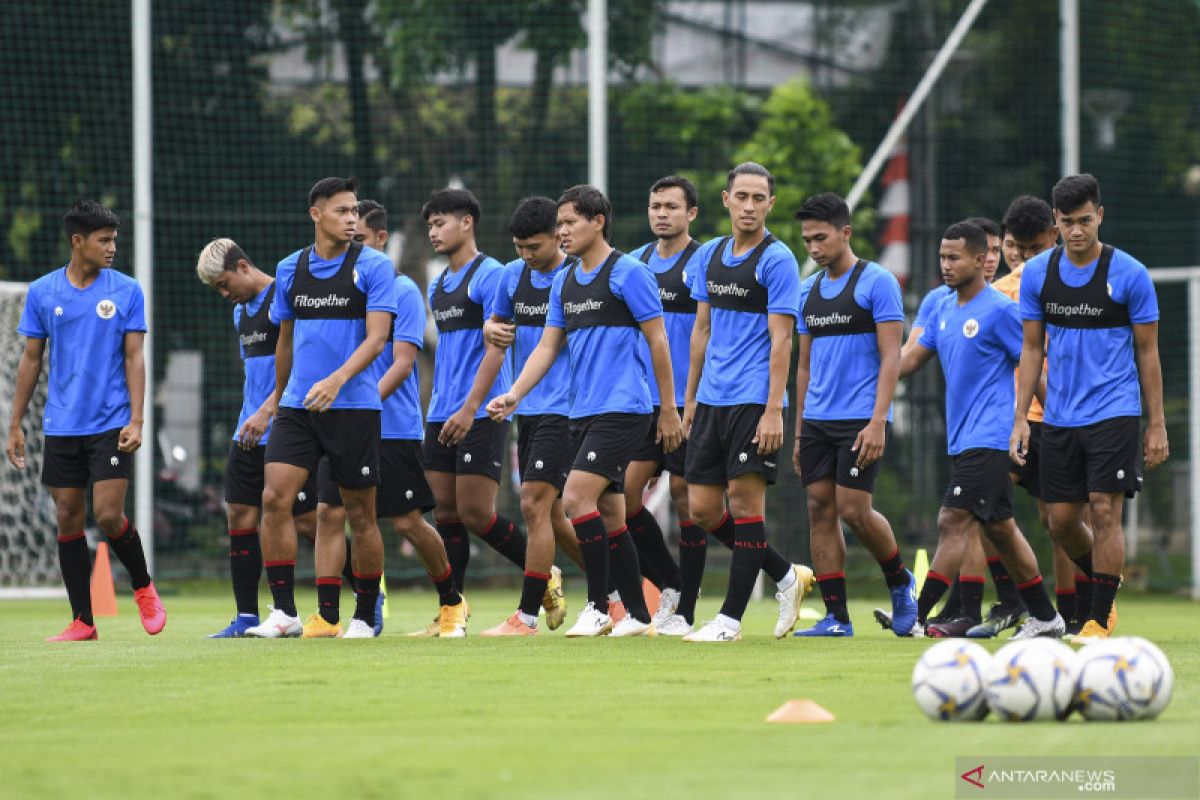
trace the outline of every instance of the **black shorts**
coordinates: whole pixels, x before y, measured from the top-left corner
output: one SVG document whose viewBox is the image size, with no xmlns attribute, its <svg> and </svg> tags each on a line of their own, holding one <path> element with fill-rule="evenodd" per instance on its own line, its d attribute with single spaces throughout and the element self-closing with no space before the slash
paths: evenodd
<svg viewBox="0 0 1200 800">
<path fill-rule="evenodd" d="M 261 509 L 264 484 L 265 446 L 259 445 L 244 451 L 235 441 L 231 446 L 227 460 L 224 481 L 224 499 L 227 504 L 239 504 Z M 315 510 L 318 498 L 317 485 L 317 473 L 310 471 L 306 482 L 293 504 L 293 516 L 300 516 Z"/>
<path fill-rule="evenodd" d="M 1007 451 L 978 448 L 967 450 L 953 457 L 953 465 L 950 481 L 941 504 L 946 508 L 957 508 L 969 511 L 981 521 L 985 523 L 1013 518 L 1012 499 L 1012 488 L 1009 472 L 1010 459 Z"/>
<path fill-rule="evenodd" d="M 1142 486 L 1140 418 L 1136 417 L 1116 417 L 1086 426 L 1069 428 L 1043 424 L 1041 448 L 1041 498 L 1048 503 L 1067 502 L 1087 502 L 1090 493 L 1122 493 L 1132 498 Z"/>
<path fill-rule="evenodd" d="M 572 471 L 589 472 L 609 479 L 610 483 L 606 491 L 612 493 L 622 493 L 624 488 L 623 481 L 626 468 L 633 455 L 644 440 L 651 418 L 650 414 L 607 413 L 570 420 L 570 429 L 574 446 L 574 460 L 571 467 Z"/>
<path fill-rule="evenodd" d="M 341 487 L 356 489 L 377 485 L 379 480 L 380 411 L 367 409 L 335 409 L 323 412 L 312 412 L 302 409 L 282 407 L 273 423 L 265 455 L 265 462 L 287 463 L 315 473 L 322 456 L 329 456 L 333 477 Z"/>
<path fill-rule="evenodd" d="M 662 444 L 656 441 L 660 407 L 655 406 L 651 415 L 651 424 L 646 438 L 630 460 L 656 463 L 658 467 L 656 474 L 660 474 L 665 471 L 673 475 L 683 476 L 685 471 L 687 444 L 684 440 L 678 448 L 670 453 L 664 453 Z M 679 408 L 678 412 L 682 418 L 683 409 Z"/>
<path fill-rule="evenodd" d="M 686 458 L 685 478 L 689 484 L 726 486 L 733 479 L 748 473 L 760 473 L 768 485 L 774 485 L 777 477 L 779 452 L 760 455 L 756 444 L 752 442 L 765 408 L 763 404 L 747 404 L 731 406 L 714 406 L 698 404 L 694 415 Z"/>
<path fill-rule="evenodd" d="M 1017 477 L 1016 485 L 1022 487 L 1035 499 L 1041 497 L 1041 458 L 1042 422 L 1029 422 L 1030 435 L 1025 458 L 1026 462 L 1023 467 L 1010 460 L 1010 472 Z"/>
<path fill-rule="evenodd" d="M 800 437 L 800 462 L 802 482 L 806 486 L 823 479 L 833 478 L 836 485 L 872 493 L 881 462 L 877 461 L 863 469 L 856 466 L 857 454 L 852 449 L 859 434 L 868 424 L 870 420 L 827 421 L 823 420 L 803 420 Z M 891 441 L 891 422 L 885 425 L 885 441 Z"/>
<path fill-rule="evenodd" d="M 385 439 L 380 442 L 380 482 L 376 492 L 376 519 L 390 519 L 403 516 L 413 511 L 424 513 L 433 509 L 435 504 L 432 492 L 425 478 L 421 457 L 421 442 L 414 440 L 401 440 Z M 318 490 L 317 494 L 320 502 L 339 507 L 343 505 L 339 486 L 333 479 L 328 459 L 322 458 L 317 472 Z"/>
<path fill-rule="evenodd" d="M 41 479 L 44 485 L 55 488 L 86 488 L 95 482 L 116 479 L 129 480 L 135 454 L 120 452 L 118 448 L 120 427 L 96 434 L 75 436 L 45 435 Z M 142 446 L 152 446 L 149 442 Z"/>
<path fill-rule="evenodd" d="M 488 418 L 476 418 L 465 438 L 454 446 L 445 446 L 437 440 L 445 423 L 427 423 L 422 448 L 422 459 L 425 470 L 460 475 L 484 475 L 500 483 L 504 450 L 508 440 L 509 421 L 496 422 Z"/>
<path fill-rule="evenodd" d="M 533 481 L 541 481 L 552 485 L 561 491 L 565 483 L 575 451 L 567 417 L 563 415 L 548 414 L 544 415 L 520 415 L 516 417 L 518 433 L 518 464 L 522 483 Z"/>
</svg>

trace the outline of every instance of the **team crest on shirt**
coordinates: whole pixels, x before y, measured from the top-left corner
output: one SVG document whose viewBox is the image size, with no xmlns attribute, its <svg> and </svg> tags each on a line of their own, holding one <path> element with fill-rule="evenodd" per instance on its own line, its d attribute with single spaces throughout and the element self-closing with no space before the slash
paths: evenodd
<svg viewBox="0 0 1200 800">
<path fill-rule="evenodd" d="M 96 312 L 99 317 L 106 320 L 110 319 L 116 314 L 116 306 L 114 302 L 108 299 L 103 299 L 96 305 Z"/>
<path fill-rule="evenodd" d="M 973 338 L 979 333 L 979 323 L 973 317 L 964 323 L 962 331 L 964 336 L 967 338 Z"/>
</svg>

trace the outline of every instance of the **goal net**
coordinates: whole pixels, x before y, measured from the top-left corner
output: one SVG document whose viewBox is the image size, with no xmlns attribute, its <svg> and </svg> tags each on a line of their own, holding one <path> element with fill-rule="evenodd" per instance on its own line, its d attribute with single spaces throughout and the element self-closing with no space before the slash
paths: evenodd
<svg viewBox="0 0 1200 800">
<path fill-rule="evenodd" d="M 0 598 L 39 594 L 43 592 L 61 593 L 55 534 L 56 526 L 53 502 L 40 480 L 44 441 L 39 429 L 47 396 L 46 372 L 44 368 L 25 417 L 26 447 L 26 466 L 24 470 L 16 470 L 5 459 L 0 471 Z M 22 283 L 0 282 L 0 373 L 4 384 L 0 389 L 0 418 L 6 425 L 11 416 L 13 395 L 18 365 L 23 349 L 23 339 L 16 332 L 28 285 Z M 7 441 L 7 427 L 2 437 Z"/>
</svg>

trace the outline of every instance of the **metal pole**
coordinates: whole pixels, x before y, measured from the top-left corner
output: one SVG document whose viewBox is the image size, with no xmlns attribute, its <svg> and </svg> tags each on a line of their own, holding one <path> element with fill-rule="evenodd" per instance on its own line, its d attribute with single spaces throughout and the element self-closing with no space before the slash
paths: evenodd
<svg viewBox="0 0 1200 800">
<path fill-rule="evenodd" d="M 1062 152 L 1061 169 L 1063 175 L 1077 174 L 1080 170 L 1079 89 L 1079 23 L 1078 0 L 1060 0 L 1060 78 L 1061 148 Z"/>
<path fill-rule="evenodd" d="M 588 41 L 588 129 L 589 183 L 603 191 L 607 191 L 607 6 L 606 0 L 588 0 L 587 15 Z"/>
<path fill-rule="evenodd" d="M 151 0 L 132 0 L 133 136 L 134 272 L 145 296 L 145 313 L 148 331 L 145 338 L 144 350 L 146 371 L 143 440 L 135 459 L 135 521 L 142 535 L 148 567 L 154 569 L 154 455 L 157 444 L 154 410 L 154 315 L 152 185 L 153 166 L 151 65 L 152 59 L 151 16 Z"/>
<path fill-rule="evenodd" d="M 1196 506 L 1200 501 L 1200 404 L 1197 400 L 1200 396 L 1200 312 L 1200 275 L 1193 275 L 1188 282 L 1188 311 L 1189 395 L 1191 399 L 1189 406 L 1189 494 L 1192 508 L 1190 513 L 1192 569 L 1192 598 L 1200 601 L 1200 515 Z"/>
</svg>

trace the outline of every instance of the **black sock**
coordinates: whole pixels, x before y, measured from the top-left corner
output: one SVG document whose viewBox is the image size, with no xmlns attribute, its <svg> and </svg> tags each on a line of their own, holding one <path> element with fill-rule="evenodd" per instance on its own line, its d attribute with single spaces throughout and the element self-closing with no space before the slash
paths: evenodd
<svg viewBox="0 0 1200 800">
<path fill-rule="evenodd" d="M 679 561 L 682 580 L 681 597 L 676 613 L 683 617 L 689 625 L 694 622 L 695 608 L 700 591 L 704 572 L 707 552 L 707 540 L 705 531 L 688 520 L 680 523 L 681 528 L 679 546 Z"/>
<path fill-rule="evenodd" d="M 1056 613 L 1054 606 L 1052 605 L 1040 574 L 1033 578 L 1017 585 L 1018 590 L 1025 607 L 1033 617 L 1044 622 L 1053 620 Z"/>
<path fill-rule="evenodd" d="M 462 601 L 462 597 L 455 585 L 452 569 L 448 566 L 444 573 L 440 576 L 429 576 L 435 587 L 439 596 L 439 605 L 457 605 Z"/>
<path fill-rule="evenodd" d="M 840 572 L 828 573 L 816 577 L 826 609 L 827 615 L 832 615 L 839 623 L 846 624 L 850 622 L 847 606 L 845 573 Z"/>
<path fill-rule="evenodd" d="M 112 551 L 118 558 L 130 576 L 132 586 L 135 591 L 151 584 L 141 540 L 137 530 L 127 518 L 120 536 L 107 538 Z"/>
<path fill-rule="evenodd" d="M 735 520 L 735 540 L 729 580 L 726 597 L 720 611 L 722 615 L 741 621 L 752 594 L 754 585 L 762 568 L 767 546 L 764 519 L 760 516 Z"/>
<path fill-rule="evenodd" d="M 949 592 L 943 605 L 937 616 L 940 619 L 948 621 L 957 618 L 961 615 L 962 608 L 961 603 L 960 579 L 956 578 L 950 586 Z"/>
<path fill-rule="evenodd" d="M 907 585 L 909 578 L 904 562 L 900 555 L 898 545 L 894 552 L 886 558 L 878 562 L 884 575 L 886 583 L 889 588 Z"/>
<path fill-rule="evenodd" d="M 727 511 L 715 528 L 709 531 L 709 534 L 720 541 L 725 547 L 731 550 L 734 548 L 735 524 L 733 518 Z"/>
<path fill-rule="evenodd" d="M 787 577 L 787 575 L 793 571 L 793 565 L 768 543 L 764 556 L 763 571 L 771 578 L 773 582 L 778 583 Z"/>
<path fill-rule="evenodd" d="M 356 584 L 354 575 L 352 546 L 350 537 L 345 537 L 345 559 L 341 574 L 343 583 L 349 590 L 353 591 Z"/>
<path fill-rule="evenodd" d="M 1013 606 L 1021 602 L 1020 595 L 1010 574 L 999 557 L 987 558 L 988 567 L 996 590 L 998 602 L 1005 606 Z"/>
<path fill-rule="evenodd" d="M 519 607 L 521 612 L 535 618 L 535 622 L 545 594 L 550 573 L 539 573 L 525 570 Z"/>
<path fill-rule="evenodd" d="M 340 596 L 343 580 L 339 577 L 316 577 L 316 583 L 318 602 L 318 610 L 322 619 L 331 624 L 337 624 L 340 620 Z"/>
<path fill-rule="evenodd" d="M 356 598 L 356 605 L 354 618 L 362 621 L 373 628 L 376 622 L 376 606 L 378 597 L 380 593 L 381 573 L 368 575 L 360 574 L 355 574 Z"/>
<path fill-rule="evenodd" d="M 294 597 L 294 582 L 295 561 L 265 561 L 267 580 L 272 595 L 274 608 L 292 617 L 296 617 L 297 613 Z"/>
<path fill-rule="evenodd" d="M 608 534 L 609 550 L 609 569 L 628 614 L 640 622 L 649 623 L 651 619 L 644 597 L 638 551 L 626 525 Z"/>
<path fill-rule="evenodd" d="M 94 625 L 91 602 L 90 585 L 92 565 L 91 556 L 84 531 L 76 534 L 58 537 L 58 554 L 60 567 L 73 616 L 88 625 Z"/>
<path fill-rule="evenodd" d="M 627 526 L 638 553 L 643 575 L 661 590 L 665 588 L 680 589 L 683 581 L 680 567 L 676 563 L 668 547 L 662 531 L 653 515 L 643 506 L 637 513 L 627 518 Z"/>
<path fill-rule="evenodd" d="M 930 569 L 918 598 L 917 620 L 919 624 L 924 625 L 930 612 L 949 588 L 951 582 L 950 579 Z"/>
<path fill-rule="evenodd" d="M 584 563 L 587 586 L 587 599 L 600 611 L 606 613 L 608 608 L 609 558 L 607 534 L 600 512 L 596 511 L 572 520 L 571 519 Z"/>
<path fill-rule="evenodd" d="M 1065 589 L 1056 589 L 1055 595 L 1057 611 L 1067 623 L 1071 623 L 1076 617 L 1076 590 L 1073 588 L 1069 590 Z"/>
<path fill-rule="evenodd" d="M 524 569 L 526 554 L 526 540 L 523 532 L 515 523 L 502 516 L 497 514 L 489 525 L 478 535 L 483 541 L 518 567 Z"/>
<path fill-rule="evenodd" d="M 960 587 L 960 606 L 959 617 L 967 617 L 977 623 L 981 621 L 981 610 L 984 585 L 984 576 L 961 576 L 958 580 Z"/>
<path fill-rule="evenodd" d="M 1107 627 L 1109 617 L 1120 583 L 1120 576 L 1096 572 L 1092 577 L 1093 594 L 1091 607 L 1089 615 L 1085 619 L 1091 619 L 1097 622 L 1103 627 Z"/>
<path fill-rule="evenodd" d="M 1076 605 L 1074 621 L 1080 625 L 1090 618 L 1093 602 L 1093 583 L 1090 577 L 1075 575 Z"/>
<path fill-rule="evenodd" d="M 258 588 L 263 569 L 263 564 L 259 531 L 255 529 L 230 529 L 230 565 L 233 591 L 238 614 L 258 616 L 259 612 L 258 595 Z"/>
<path fill-rule="evenodd" d="M 451 520 L 442 522 L 436 522 L 436 528 L 443 542 L 454 578 L 456 588 L 460 593 L 465 591 L 465 577 L 470 558 L 470 548 L 469 535 L 464 524 L 458 520 Z"/>
<path fill-rule="evenodd" d="M 1090 551 L 1079 557 L 1071 557 L 1071 559 L 1089 579 L 1093 576 L 1092 551 Z"/>
</svg>

